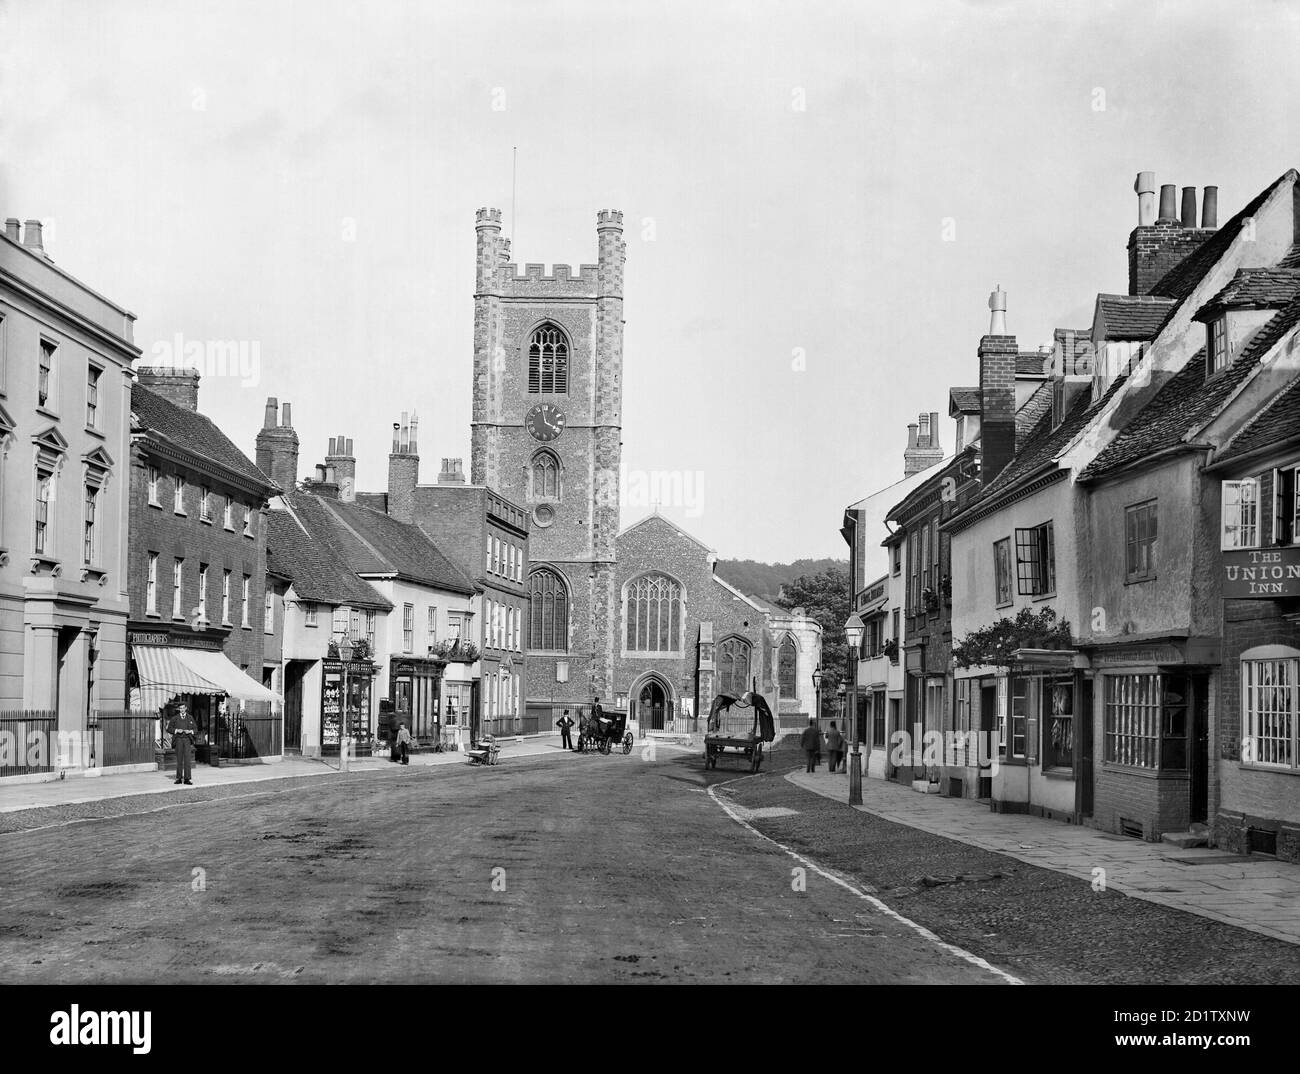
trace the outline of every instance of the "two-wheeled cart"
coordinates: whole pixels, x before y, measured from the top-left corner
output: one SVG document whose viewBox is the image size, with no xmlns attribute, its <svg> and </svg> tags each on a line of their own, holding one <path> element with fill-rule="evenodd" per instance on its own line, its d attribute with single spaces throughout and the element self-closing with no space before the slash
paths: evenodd
<svg viewBox="0 0 1300 1074">
<path fill-rule="evenodd" d="M 761 694 L 751 691 L 741 696 L 725 693 L 717 695 L 712 704 L 705 737 L 705 767 L 716 769 L 719 758 L 739 756 L 748 762 L 751 772 L 758 772 L 762 762 L 765 743 L 771 743 L 775 737 L 775 727 L 771 710 Z"/>
</svg>

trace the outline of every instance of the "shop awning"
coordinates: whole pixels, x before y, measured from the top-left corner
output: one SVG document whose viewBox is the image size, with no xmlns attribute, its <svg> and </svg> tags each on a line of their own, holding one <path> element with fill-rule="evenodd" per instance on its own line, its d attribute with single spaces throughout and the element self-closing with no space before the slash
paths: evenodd
<svg viewBox="0 0 1300 1074">
<path fill-rule="evenodd" d="M 202 678 L 216 684 L 219 692 L 241 701 L 262 701 L 275 703 L 281 700 L 279 696 L 248 675 L 235 665 L 220 650 L 176 649 L 172 653 L 193 672 Z"/>
<path fill-rule="evenodd" d="M 146 712 L 155 712 L 164 706 L 174 697 L 181 694 L 224 694 L 225 688 L 199 672 L 177 657 L 182 650 L 161 646 L 133 645 L 132 650 L 138 678 L 139 690 L 132 693 L 131 708 Z"/>
</svg>

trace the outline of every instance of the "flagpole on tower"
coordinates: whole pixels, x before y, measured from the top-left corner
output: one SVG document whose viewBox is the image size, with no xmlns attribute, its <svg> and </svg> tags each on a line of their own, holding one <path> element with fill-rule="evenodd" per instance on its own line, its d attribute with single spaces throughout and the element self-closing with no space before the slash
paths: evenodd
<svg viewBox="0 0 1300 1074">
<path fill-rule="evenodd" d="M 517 166 L 517 146 L 512 147 L 512 191 L 511 206 L 510 237 L 512 250 L 514 246 L 516 211 L 516 188 Z"/>
</svg>

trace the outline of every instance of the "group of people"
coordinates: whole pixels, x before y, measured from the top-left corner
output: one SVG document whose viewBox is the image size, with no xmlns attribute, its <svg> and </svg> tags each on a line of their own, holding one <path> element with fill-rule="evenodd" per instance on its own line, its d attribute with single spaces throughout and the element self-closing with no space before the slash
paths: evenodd
<svg viewBox="0 0 1300 1074">
<path fill-rule="evenodd" d="M 561 718 L 556 721 L 556 726 L 560 728 L 562 748 L 566 750 L 579 751 L 585 738 L 605 735 L 607 729 L 614 722 L 605 716 L 599 697 L 595 697 L 590 714 L 584 718 L 579 730 L 578 745 L 573 744 L 571 731 L 575 723 L 568 709 L 564 709 Z"/>
<path fill-rule="evenodd" d="M 810 773 L 815 772 L 824 746 L 827 756 L 829 772 L 840 771 L 845 764 L 845 753 L 846 741 L 833 720 L 829 725 L 829 729 L 823 734 L 819 728 L 815 717 L 810 717 L 809 725 L 801 735 L 800 744 L 807 757 L 806 771 Z"/>
</svg>

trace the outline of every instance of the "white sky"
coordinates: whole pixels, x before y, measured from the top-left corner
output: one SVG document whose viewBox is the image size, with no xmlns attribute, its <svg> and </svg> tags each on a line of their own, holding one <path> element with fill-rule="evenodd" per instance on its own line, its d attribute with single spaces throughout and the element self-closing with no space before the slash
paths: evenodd
<svg viewBox="0 0 1300 1074">
<path fill-rule="evenodd" d="M 384 488 L 391 426 L 403 408 L 420 411 L 422 479 L 433 481 L 442 456 L 469 456 L 475 208 L 494 204 L 510 215 L 511 146 L 519 148 L 515 261 L 594 263 L 596 209 L 623 208 L 627 230 L 624 463 L 633 471 L 703 472 L 702 502 L 664 511 L 727 557 L 846 556 L 838 530 L 843 506 L 900 477 L 907 422 L 923 409 L 945 412 L 948 386 L 978 383 L 975 350 L 995 283 L 1009 291 L 1008 325 L 1026 348 L 1050 341 L 1052 327 L 1087 324 L 1095 292 L 1126 290 L 1126 240 L 1136 220 L 1135 172 L 1154 169 L 1158 184 L 1219 185 L 1221 223 L 1297 159 L 1300 9 L 1277 3 L 618 3 L 178 2 L 0 0 L 0 215 L 46 219 L 46 248 L 58 263 L 138 314 L 137 341 L 148 357 L 158 340 L 240 340 L 260 346 L 259 382 L 206 376 L 199 403 L 250 455 L 268 394 L 293 402 L 304 476 L 336 433 L 355 438 L 360 489 Z M 796 347 L 806 356 L 806 372 L 791 370 Z"/>
</svg>

